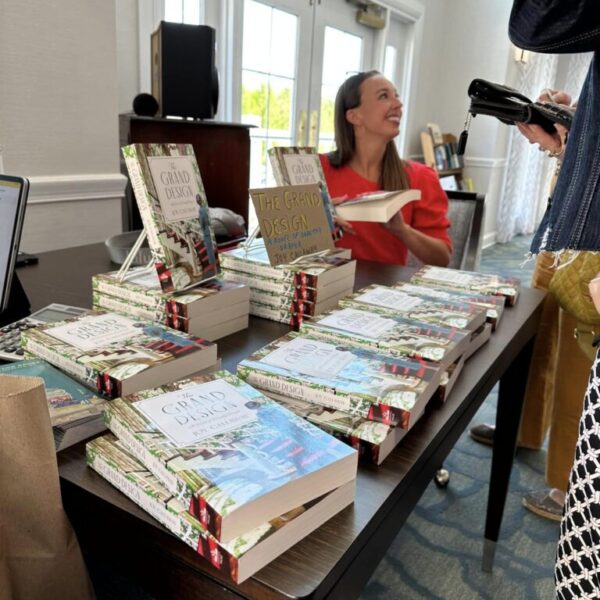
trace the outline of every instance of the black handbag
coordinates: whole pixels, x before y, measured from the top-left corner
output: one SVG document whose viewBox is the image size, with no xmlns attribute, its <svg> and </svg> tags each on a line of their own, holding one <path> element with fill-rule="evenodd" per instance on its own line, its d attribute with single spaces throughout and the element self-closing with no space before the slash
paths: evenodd
<svg viewBox="0 0 600 600">
<path fill-rule="evenodd" d="M 465 127 L 459 138 L 457 154 L 464 155 L 471 116 L 482 115 L 488 115 L 498 118 L 501 122 L 512 125 L 516 123 L 524 123 L 540 125 L 547 133 L 556 133 L 555 122 L 570 130 L 574 113 L 555 104 L 534 102 L 513 88 L 481 79 L 474 79 L 469 86 L 468 93 L 471 100 Z"/>
<path fill-rule="evenodd" d="M 494 83 L 481 79 L 474 79 L 468 89 L 468 94 L 471 100 L 469 111 L 472 115 L 480 114 L 494 116 L 506 124 L 522 123 L 535 124 L 540 126 L 549 133 L 557 132 L 553 124 L 557 123 L 569 129 L 574 115 L 569 111 L 555 104 L 534 102 L 516 90 L 504 85 Z"/>
</svg>

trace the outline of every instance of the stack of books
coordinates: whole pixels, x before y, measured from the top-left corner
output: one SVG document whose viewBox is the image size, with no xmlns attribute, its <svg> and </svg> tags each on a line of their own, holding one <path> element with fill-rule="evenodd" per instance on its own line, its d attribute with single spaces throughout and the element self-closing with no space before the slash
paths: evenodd
<svg viewBox="0 0 600 600">
<path fill-rule="evenodd" d="M 351 346 L 343 341 L 326 341 L 311 331 L 299 334 L 292 332 L 257 351 L 237 366 L 240 377 L 332 434 L 337 435 L 352 445 L 360 448 L 362 457 L 379 464 L 405 434 L 397 429 L 408 431 L 417 422 L 429 401 L 438 391 L 443 370 L 440 366 L 423 360 L 395 357 Z M 373 422 L 386 426 L 376 427 Z M 312 409 L 306 403 L 315 405 Z"/>
<path fill-rule="evenodd" d="M 72 319 L 39 325 L 22 333 L 22 345 L 26 353 L 43 359 L 109 399 L 173 381 L 216 367 L 218 362 L 216 345 L 202 338 L 172 329 L 160 324 L 132 319 L 120 314 L 101 311 L 94 311 Z"/>
<path fill-rule="evenodd" d="M 97 275 L 92 278 L 93 298 L 93 308 L 121 313 L 145 320 L 160 323 L 174 329 L 192 334 L 213 341 L 247 328 L 250 308 L 250 290 L 246 285 L 222 279 L 211 280 L 189 290 L 177 293 L 167 293 L 162 291 L 156 272 L 142 267 L 130 270 L 121 281 L 116 271 Z"/>
<path fill-rule="evenodd" d="M 357 452 L 288 410 L 228 372 L 221 371 L 209 376 L 193 377 L 112 400 L 104 414 L 112 434 L 94 440 L 87 445 L 87 459 L 90 466 L 236 583 L 240 583 L 354 501 L 357 465 Z"/>
<path fill-rule="evenodd" d="M 275 321 L 287 323 L 294 327 L 300 326 L 305 317 L 317 315 L 335 307 L 340 299 L 353 292 L 356 262 L 348 257 L 348 250 L 335 250 L 325 256 L 308 256 L 291 264 L 271 266 L 266 249 L 262 240 L 258 240 L 248 247 L 241 246 L 232 250 L 220 253 L 222 275 L 226 280 L 248 285 L 250 289 L 250 314 Z"/>
<path fill-rule="evenodd" d="M 88 388 L 82 385 L 70 377 L 40 359 L 29 359 L 0 365 L 0 374 L 20 377 L 39 377 L 43 379 L 56 450 L 57 452 L 94 435 L 101 432 L 106 428 L 102 414 L 107 403 Z"/>
</svg>

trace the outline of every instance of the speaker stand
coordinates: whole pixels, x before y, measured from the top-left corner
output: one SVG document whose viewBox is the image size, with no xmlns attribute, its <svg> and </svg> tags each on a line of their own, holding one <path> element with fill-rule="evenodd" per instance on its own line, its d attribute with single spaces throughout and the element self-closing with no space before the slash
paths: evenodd
<svg viewBox="0 0 600 600">
<path fill-rule="evenodd" d="M 9 297 L 8 305 L 4 311 L 0 313 L 0 327 L 4 326 L 8 324 L 26 317 L 31 313 L 29 300 L 21 283 L 16 272 L 13 275 Z"/>
</svg>

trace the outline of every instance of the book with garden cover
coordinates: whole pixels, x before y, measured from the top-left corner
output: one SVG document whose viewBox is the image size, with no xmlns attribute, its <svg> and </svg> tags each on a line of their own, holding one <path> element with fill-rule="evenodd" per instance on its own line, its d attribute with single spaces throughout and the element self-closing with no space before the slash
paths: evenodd
<svg viewBox="0 0 600 600">
<path fill-rule="evenodd" d="M 57 452 L 105 429 L 102 413 L 106 405 L 106 401 L 78 382 L 41 359 L 28 359 L 0 365 L 0 374 L 13 376 L 34 377 L 43 378 L 50 417 Z"/>
<path fill-rule="evenodd" d="M 412 277 L 410 282 L 430 286 L 470 291 L 482 294 L 491 294 L 504 297 L 506 305 L 513 306 L 517 301 L 520 291 L 520 280 L 516 278 L 511 278 L 474 272 L 430 266 L 423 266 Z"/>
<path fill-rule="evenodd" d="M 223 268 L 249 274 L 254 274 L 277 281 L 289 281 L 298 286 L 316 287 L 325 286 L 340 279 L 349 279 L 354 277 L 357 262 L 349 258 L 348 250 L 342 249 L 336 249 L 324 255 L 309 256 L 299 259 L 293 263 L 275 266 L 271 265 L 263 239 L 254 241 L 249 247 L 241 246 L 221 253 L 220 257 Z"/>
<path fill-rule="evenodd" d="M 86 458 L 88 465 L 119 490 L 225 575 L 229 576 L 235 583 L 241 583 L 322 524 L 353 501 L 355 482 L 351 481 L 329 493 L 297 507 L 268 522 L 264 523 L 225 543 L 220 542 L 188 511 L 186 506 L 167 489 L 164 484 L 130 453 L 122 443 L 109 433 L 86 444 Z"/>
<path fill-rule="evenodd" d="M 104 414 L 108 427 L 138 459 L 176 495 L 212 534 L 222 542 L 229 541 L 278 516 L 354 480 L 356 476 L 357 455 L 355 451 L 282 407 L 237 377 L 224 370 L 210 375 L 185 379 L 112 400 Z"/>
<path fill-rule="evenodd" d="M 387 356 L 347 345 L 342 342 L 325 341 L 310 333 L 299 334 L 292 332 L 272 342 L 239 363 L 238 374 L 252 385 L 268 393 L 273 392 L 338 410 L 356 416 L 407 429 L 412 426 L 438 387 L 443 369 L 425 361 Z"/>
<path fill-rule="evenodd" d="M 207 201 L 199 169 L 192 146 L 188 144 L 163 143 L 159 144 L 134 144 L 122 147 L 122 151 L 162 289 L 166 292 L 182 291 L 218 274 L 219 268 L 216 241 L 211 227 Z"/>
<path fill-rule="evenodd" d="M 217 346 L 202 338 L 174 330 L 153 322 L 135 320 L 119 314 L 101 311 L 94 311 L 78 317 L 59 322 L 43 324 L 22 333 L 22 342 L 24 350 L 47 361 L 108 398 L 112 398 L 185 377 L 211 367 L 217 362 Z"/>
<path fill-rule="evenodd" d="M 335 409 L 322 406 L 273 392 L 267 392 L 268 396 L 274 399 L 293 412 L 356 449 L 362 462 L 379 465 L 399 443 L 406 434 L 407 430 L 349 414 Z"/>
<path fill-rule="evenodd" d="M 317 151 L 314 147 L 305 147 L 293 146 L 287 147 L 277 146 L 269 149 L 268 154 L 277 186 L 287 186 L 313 184 L 319 184 L 322 198 L 333 239 L 337 240 L 343 238 L 343 232 L 341 228 L 335 225 L 335 210 L 329 194 L 325 177 Z"/>
<path fill-rule="evenodd" d="M 486 319 L 492 326 L 495 331 L 504 312 L 505 302 L 503 297 L 490 294 L 484 294 L 449 288 L 443 288 L 407 282 L 397 282 L 393 287 L 410 294 L 426 297 L 443 301 L 457 301 L 484 307 L 486 310 Z"/>
<path fill-rule="evenodd" d="M 486 321 L 486 309 L 465 303 L 435 300 L 415 295 L 408 294 L 399 289 L 381 285 L 372 284 L 345 298 L 340 301 L 340 306 L 361 309 L 386 315 L 400 316 L 424 323 L 428 323 L 472 331 L 477 329 Z"/>
<path fill-rule="evenodd" d="M 336 309 L 303 322 L 301 328 L 301 332 L 311 332 L 320 338 L 338 341 L 353 346 L 363 347 L 392 356 L 401 356 L 428 360 L 446 368 L 465 352 L 470 343 L 470 332 L 460 329 L 416 322 L 410 319 L 391 315 L 383 315 L 370 311 L 366 305 L 359 308 L 349 308 Z"/>
</svg>

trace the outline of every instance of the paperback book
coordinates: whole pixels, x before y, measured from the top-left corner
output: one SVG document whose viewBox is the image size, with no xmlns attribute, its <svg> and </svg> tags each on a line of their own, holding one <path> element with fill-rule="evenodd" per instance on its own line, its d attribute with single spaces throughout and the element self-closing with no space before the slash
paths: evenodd
<svg viewBox="0 0 600 600">
<path fill-rule="evenodd" d="M 41 359 L 30 359 L 0 365 L 0 374 L 7 375 L 29 377 L 39 377 L 43 379 L 53 433 L 57 452 L 65 448 L 102 431 L 106 428 L 103 421 L 102 414 L 107 402 L 100 398 L 90 390 Z"/>
<path fill-rule="evenodd" d="M 162 289 L 166 292 L 180 291 L 192 287 L 209 278 L 215 277 L 219 271 L 216 241 L 211 227 L 207 201 L 198 165 L 191 144 L 165 144 L 134 144 L 123 147 L 122 151 Z"/>
<path fill-rule="evenodd" d="M 341 306 L 368 310 L 386 315 L 400 316 L 424 323 L 428 323 L 473 331 L 482 325 L 486 319 L 486 309 L 460 302 L 440 301 L 432 300 L 414 295 L 408 294 L 398 289 L 380 285 L 373 284 L 340 301 Z"/>
<path fill-rule="evenodd" d="M 86 385 L 94 388 L 105 397 L 113 398 L 184 377 L 208 368 L 217 362 L 217 346 L 207 340 L 154 323 L 134 320 L 116 313 L 95 311 L 76 318 L 54 323 L 43 324 L 22 333 L 22 343 L 24 350 L 48 362 L 71 375 Z"/>
<path fill-rule="evenodd" d="M 411 189 L 400 191 L 388 191 L 368 192 L 344 201 L 336 205 L 336 213 L 345 220 L 354 221 L 385 223 L 389 221 L 408 203 L 420 200 L 421 194 L 420 190 Z"/>
<path fill-rule="evenodd" d="M 356 416 L 407 429 L 412 426 L 439 385 L 442 369 L 425 361 L 421 361 L 387 356 L 337 343 L 322 340 L 311 334 L 290 333 L 267 345 L 239 363 L 237 372 L 244 380 L 267 393 L 273 392 L 338 410 Z"/>
<path fill-rule="evenodd" d="M 199 520 L 189 513 L 186 506 L 168 490 L 160 480 L 155 476 L 112 435 L 105 435 L 86 444 L 86 457 L 88 465 L 220 571 L 228 576 L 236 583 L 241 583 L 344 508 L 354 500 L 354 481 L 348 482 L 332 492 L 296 508 L 237 537 L 226 543 L 220 542 L 203 527 Z"/>
<path fill-rule="evenodd" d="M 486 317 L 488 322 L 492 324 L 494 331 L 499 323 L 504 310 L 505 303 L 503 297 L 487 294 L 479 294 L 474 292 L 462 291 L 454 289 L 433 287 L 428 285 L 417 284 L 405 282 L 398 282 L 393 287 L 412 295 L 420 296 L 443 301 L 456 301 L 483 307 L 486 309 Z"/>
<path fill-rule="evenodd" d="M 108 427 L 143 464 L 164 483 L 168 490 L 183 502 L 191 513 L 220 541 L 227 542 L 282 514 L 333 490 L 355 479 L 357 456 L 353 450 L 285 409 L 230 373 L 221 371 L 212 375 L 182 380 L 112 400 L 105 412 Z"/>
<path fill-rule="evenodd" d="M 430 266 L 424 266 L 413 275 L 411 282 L 425 285 L 469 291 L 481 294 L 491 294 L 504 297 L 506 305 L 513 306 L 517 301 L 520 291 L 520 280 L 516 278 L 507 278 L 495 275 Z"/>
<path fill-rule="evenodd" d="M 155 310 L 162 315 L 178 315 L 184 318 L 191 319 L 207 315 L 226 306 L 243 302 L 249 300 L 249 289 L 245 285 L 221 278 L 212 280 L 182 293 L 166 293 L 162 291 L 159 280 L 154 270 L 150 271 L 144 267 L 130 269 L 123 281 L 119 280 L 116 271 L 92 276 L 92 288 L 94 292 Z"/>
<path fill-rule="evenodd" d="M 320 188 L 323 202 L 334 241 L 341 238 L 343 234 L 342 229 L 335 225 L 334 208 L 328 190 L 325 177 L 319 157 L 315 148 L 311 147 L 271 147 L 268 151 L 267 151 L 277 186 L 286 186 L 312 184 L 318 184 Z"/>
<path fill-rule="evenodd" d="M 324 286 L 338 280 L 355 276 L 356 261 L 349 259 L 347 250 L 337 249 L 325 255 L 304 257 L 291 264 L 275 266 L 271 266 L 267 252 L 262 240 L 258 240 L 248 247 L 240 247 L 221 253 L 221 261 L 224 268 L 248 274 L 256 275 L 278 281 L 294 282 L 298 286 L 316 287 L 319 283 Z"/>
<path fill-rule="evenodd" d="M 361 461 L 379 466 L 383 461 L 405 436 L 407 431 L 399 427 L 393 427 L 380 422 L 372 421 L 333 409 L 325 407 L 301 400 L 291 398 L 285 395 L 269 392 L 269 396 L 299 416 L 303 418 L 356 449 Z"/>
<path fill-rule="evenodd" d="M 392 356 L 401 356 L 427 360 L 445 367 L 452 363 L 463 354 L 469 345 L 471 336 L 468 331 L 452 328 L 416 322 L 402 317 L 394 316 L 385 316 L 371 311 L 364 305 L 359 309 L 350 307 L 331 311 L 304 322 L 301 327 L 301 332 L 310 332 L 322 339 L 327 339 L 354 346 L 368 348 Z"/>
</svg>

